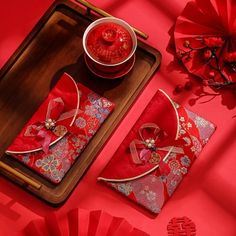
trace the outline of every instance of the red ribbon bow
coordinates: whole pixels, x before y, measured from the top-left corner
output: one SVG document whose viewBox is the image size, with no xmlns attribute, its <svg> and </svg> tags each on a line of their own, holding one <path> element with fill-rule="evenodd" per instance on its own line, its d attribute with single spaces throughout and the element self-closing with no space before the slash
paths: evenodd
<svg viewBox="0 0 236 236">
<path fill-rule="evenodd" d="M 76 115 L 77 113 L 77 109 L 74 109 L 67 112 L 63 112 L 65 105 L 61 97 L 57 97 L 49 101 L 46 114 L 45 121 L 40 121 L 28 126 L 24 135 L 27 136 L 33 136 L 41 143 L 43 151 L 48 154 L 48 152 L 52 137 L 52 131 L 56 136 L 60 137 L 64 136 L 66 134 L 70 127 L 67 127 L 60 125 L 60 121 L 70 118 Z M 74 120 L 73 119 L 70 125 L 72 125 Z"/>
<path fill-rule="evenodd" d="M 135 164 L 142 165 L 148 162 L 152 164 L 159 164 L 160 160 L 160 155 L 158 154 L 158 150 L 165 151 L 167 152 L 167 155 L 164 157 L 163 162 L 167 158 L 171 151 L 172 152 L 179 153 L 183 153 L 183 149 L 179 147 L 171 146 L 164 146 L 163 143 L 164 145 L 163 139 L 165 140 L 167 136 L 165 132 L 158 127 L 155 123 L 144 123 L 139 129 L 139 135 L 140 139 L 135 139 L 131 142 L 129 147 L 130 149 L 132 160 Z M 140 150 L 141 148 L 141 151 L 137 151 Z"/>
</svg>

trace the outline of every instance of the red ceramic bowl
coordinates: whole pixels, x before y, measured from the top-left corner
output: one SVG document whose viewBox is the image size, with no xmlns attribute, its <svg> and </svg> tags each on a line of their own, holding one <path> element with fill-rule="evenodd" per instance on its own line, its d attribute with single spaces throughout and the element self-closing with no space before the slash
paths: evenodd
<svg viewBox="0 0 236 236">
<path fill-rule="evenodd" d="M 137 40 L 136 35 L 131 26 L 124 21 L 120 19 L 112 17 L 105 17 L 97 20 L 90 24 L 86 30 L 83 37 L 83 46 L 85 53 L 86 62 L 89 68 L 93 73 L 102 75 L 101 77 L 113 79 L 112 74 L 114 74 L 114 78 L 117 78 L 117 74 L 124 74 L 129 72 L 131 68 L 127 68 L 129 64 L 130 67 L 134 65 L 134 63 L 129 63 L 134 61 L 134 55 L 137 45 Z M 103 76 L 107 74 L 110 76 Z"/>
</svg>

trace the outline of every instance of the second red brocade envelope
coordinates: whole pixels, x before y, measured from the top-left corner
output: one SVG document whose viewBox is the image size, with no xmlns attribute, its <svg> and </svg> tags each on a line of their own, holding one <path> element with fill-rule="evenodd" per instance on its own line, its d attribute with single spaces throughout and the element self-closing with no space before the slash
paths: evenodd
<svg viewBox="0 0 236 236">
<path fill-rule="evenodd" d="M 154 213 L 159 213 L 164 204 L 171 196 L 184 177 L 188 172 L 195 159 L 197 159 L 203 148 L 215 130 L 215 125 L 171 100 L 165 92 L 159 89 L 153 98 L 124 140 L 112 158 L 99 176 L 98 180 L 104 181 L 110 186 L 135 202 L 143 206 Z"/>
<path fill-rule="evenodd" d="M 54 183 L 59 183 L 79 156 L 99 128 L 114 108 L 114 104 L 105 98 L 97 94 L 81 84 L 76 82 L 68 74 L 64 73 L 52 90 L 50 92 L 48 96 L 21 131 L 5 152 L 24 164 L 49 180 Z"/>
</svg>

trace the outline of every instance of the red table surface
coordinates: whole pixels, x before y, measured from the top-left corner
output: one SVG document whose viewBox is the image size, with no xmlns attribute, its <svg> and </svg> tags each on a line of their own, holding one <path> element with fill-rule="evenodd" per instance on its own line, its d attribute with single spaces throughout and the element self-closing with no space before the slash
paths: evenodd
<svg viewBox="0 0 236 236">
<path fill-rule="evenodd" d="M 173 25 L 176 18 L 181 12 L 188 0 L 132 0 L 128 1 L 110 0 L 90 0 L 93 4 L 104 9 L 112 14 L 125 20 L 134 26 L 141 29 L 149 35 L 147 43 L 160 50 L 163 56 L 161 66 L 139 98 L 83 178 L 64 205 L 59 208 L 53 208 L 4 178 L 0 176 L 0 235 L 17 235 L 31 220 L 41 218 L 52 212 L 56 212 L 62 219 L 69 210 L 77 207 L 90 210 L 101 209 L 115 216 L 125 217 L 132 225 L 148 233 L 153 236 L 158 235 L 162 236 L 167 235 L 167 225 L 171 218 L 186 216 L 195 222 L 198 236 L 236 236 L 236 183 L 235 179 L 236 167 L 235 149 L 236 145 L 235 131 L 236 125 L 236 95 L 226 92 L 205 103 L 201 103 L 208 100 L 213 96 L 198 97 L 197 92 L 201 86 L 199 82 L 189 75 L 180 63 L 173 62 L 173 56 L 167 49 L 170 38 L 169 31 Z M 193 111 L 217 124 L 217 130 L 199 157 L 195 162 L 190 171 L 174 194 L 157 217 L 150 214 L 142 208 L 129 201 L 119 194 L 96 181 L 97 177 L 154 94 L 158 88 L 163 89 L 176 101 L 184 105 Z M 52 2 L 52 0 L 27 0 L 23 1 L 17 0 L 7 1 L 1 0 L 0 5 L 0 67 L 2 67 Z M 174 89 L 177 84 L 183 84 L 189 80 L 193 81 L 193 89 L 179 94 L 174 94 Z M 206 92 L 212 92 L 208 88 Z M 194 98 L 196 103 L 192 104 Z"/>
</svg>

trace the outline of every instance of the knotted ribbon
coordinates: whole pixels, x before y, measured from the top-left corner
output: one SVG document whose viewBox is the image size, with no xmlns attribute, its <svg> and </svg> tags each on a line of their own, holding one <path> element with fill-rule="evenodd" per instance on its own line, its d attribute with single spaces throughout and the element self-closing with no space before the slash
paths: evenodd
<svg viewBox="0 0 236 236">
<path fill-rule="evenodd" d="M 138 165 L 143 165 L 148 161 L 153 164 L 159 164 L 160 160 L 160 157 L 157 151 L 159 150 L 163 151 L 167 151 L 168 153 L 172 152 L 181 154 L 185 152 L 183 150 L 181 147 L 169 146 L 160 147 L 161 139 L 161 138 L 165 139 L 167 135 L 163 130 L 161 130 L 159 126 L 158 126 L 154 123 L 145 123 L 140 127 L 138 132 L 139 136 L 140 139 L 135 139 L 131 142 L 129 146 L 133 163 L 137 164 Z M 144 134 L 145 130 L 148 134 L 149 132 L 149 137 L 147 138 L 144 137 Z"/>
<path fill-rule="evenodd" d="M 71 123 L 67 128 L 65 125 L 60 125 L 60 121 L 62 121 L 77 115 L 78 110 L 77 112 L 78 109 L 73 109 L 69 111 L 63 113 L 64 108 L 65 110 L 65 105 L 61 97 L 56 97 L 58 98 L 51 99 L 48 104 L 45 120 L 37 122 L 32 125 L 30 125 L 27 127 L 24 135 L 34 137 L 41 143 L 42 149 L 45 153 L 48 153 L 49 148 L 52 138 L 52 131 L 56 136 L 60 137 L 64 136 L 70 128 L 70 127 L 73 123 L 73 119 Z M 59 126 L 58 124 L 59 121 Z"/>
</svg>

